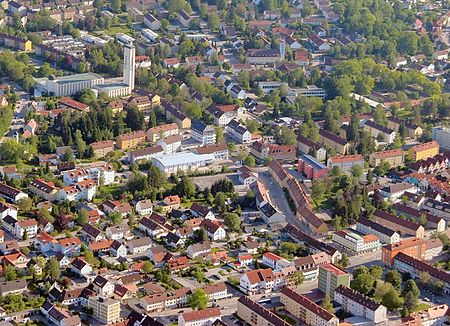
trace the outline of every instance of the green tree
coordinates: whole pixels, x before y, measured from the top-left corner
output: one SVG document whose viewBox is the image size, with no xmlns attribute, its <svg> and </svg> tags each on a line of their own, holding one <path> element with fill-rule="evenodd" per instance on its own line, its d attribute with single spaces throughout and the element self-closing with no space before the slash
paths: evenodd
<svg viewBox="0 0 450 326">
<path fill-rule="evenodd" d="M 77 223 L 81 225 L 84 225 L 88 223 L 89 222 L 89 218 L 88 211 L 86 209 L 82 208 L 83 209 L 80 209 L 77 215 Z"/>
<path fill-rule="evenodd" d="M 240 218 L 237 214 L 233 213 L 229 213 L 225 215 L 224 222 L 225 224 L 229 229 L 230 230 L 234 232 L 239 232 L 240 230 L 241 222 Z"/>
<path fill-rule="evenodd" d="M 394 288 L 395 289 L 399 291 L 402 283 L 402 278 L 400 273 L 396 270 L 390 270 L 386 273 L 385 277 L 385 281 L 392 284 Z"/>
<path fill-rule="evenodd" d="M 286 126 L 284 126 L 280 128 L 276 128 L 275 133 L 275 139 L 279 144 L 284 145 L 292 145 L 296 144 L 296 136 L 294 130 L 293 130 Z"/>
<path fill-rule="evenodd" d="M 343 253 L 341 258 L 338 263 L 339 263 L 339 266 L 345 269 L 345 268 L 349 266 L 349 259 L 346 253 Z"/>
<path fill-rule="evenodd" d="M 195 185 L 192 179 L 184 175 L 183 175 L 177 183 L 175 187 L 175 192 L 179 195 L 185 197 L 193 197 L 195 194 Z"/>
<path fill-rule="evenodd" d="M 351 287 L 359 292 L 363 294 L 367 294 L 373 289 L 374 283 L 374 279 L 371 274 L 362 273 L 364 274 L 360 274 L 351 281 Z"/>
<path fill-rule="evenodd" d="M 215 11 L 208 15 L 208 25 L 209 29 L 213 31 L 217 31 L 219 29 L 220 25 L 220 19 L 217 12 Z"/>
<path fill-rule="evenodd" d="M 189 306 L 194 310 L 202 310 L 206 308 L 208 303 L 208 296 L 203 289 L 199 288 L 198 288 L 189 296 L 188 301 Z"/>
<path fill-rule="evenodd" d="M 375 280 L 381 280 L 382 276 L 384 271 L 382 267 L 376 265 L 369 267 L 369 272 Z"/>
<path fill-rule="evenodd" d="M 18 207 L 20 212 L 28 212 L 31 210 L 33 203 L 32 199 L 28 197 L 24 198 L 23 198 L 18 201 Z"/>
<path fill-rule="evenodd" d="M 402 301 L 397 290 L 396 291 L 394 287 L 391 287 L 389 291 L 386 293 L 382 299 L 382 304 L 388 309 L 393 310 L 398 308 L 402 305 Z"/>
<path fill-rule="evenodd" d="M 249 155 L 245 158 L 244 163 L 244 164 L 250 167 L 254 167 L 256 164 L 255 158 L 251 155 Z"/>
<path fill-rule="evenodd" d="M 60 274 L 61 272 L 59 262 L 53 257 L 51 257 L 47 262 L 44 269 L 46 275 L 52 279 L 54 280 L 58 280 L 60 278 Z"/>
<path fill-rule="evenodd" d="M 304 274 L 300 271 L 296 271 L 292 274 L 291 278 L 292 284 L 296 286 L 297 286 L 301 285 L 304 281 Z"/>
<path fill-rule="evenodd" d="M 325 296 L 320 306 L 329 312 L 333 314 L 334 314 L 334 311 L 333 304 L 332 304 L 330 296 L 327 294 L 325 294 Z"/>
<path fill-rule="evenodd" d="M 8 265 L 5 265 L 3 272 L 3 276 L 6 281 L 12 281 L 17 279 L 17 272 L 15 267 L 11 265 L 7 264 Z"/>
<path fill-rule="evenodd" d="M 148 260 L 146 260 L 145 262 L 144 260 L 141 271 L 147 276 L 149 274 L 153 272 L 154 268 L 153 264 Z"/>
<path fill-rule="evenodd" d="M 122 214 L 118 212 L 113 212 L 109 214 L 109 218 L 110 218 L 113 225 L 118 225 L 122 223 L 123 221 Z"/>
<path fill-rule="evenodd" d="M 75 133 L 75 147 L 77 151 L 79 159 L 84 157 L 84 154 L 87 148 L 86 142 L 83 139 L 81 131 L 78 128 Z"/>
</svg>

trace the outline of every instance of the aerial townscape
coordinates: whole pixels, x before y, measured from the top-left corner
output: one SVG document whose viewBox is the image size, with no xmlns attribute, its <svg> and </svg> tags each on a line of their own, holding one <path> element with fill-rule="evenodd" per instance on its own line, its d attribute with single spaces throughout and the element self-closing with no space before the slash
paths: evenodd
<svg viewBox="0 0 450 326">
<path fill-rule="evenodd" d="M 102 326 L 245 326 L 449 326 L 450 318 L 450 0 L 2 0 L 0 10 L 0 326 Z"/>
</svg>

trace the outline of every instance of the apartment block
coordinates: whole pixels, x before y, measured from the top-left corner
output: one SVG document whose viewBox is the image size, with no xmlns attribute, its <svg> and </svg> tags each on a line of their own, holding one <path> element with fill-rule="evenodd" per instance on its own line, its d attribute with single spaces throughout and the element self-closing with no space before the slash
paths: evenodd
<svg viewBox="0 0 450 326">
<path fill-rule="evenodd" d="M 438 142 L 434 140 L 433 141 L 416 145 L 412 147 L 408 150 L 408 153 L 411 159 L 415 161 L 426 159 L 434 156 L 438 154 L 439 152 L 440 147 Z"/>
<path fill-rule="evenodd" d="M 120 320 L 120 301 L 109 298 L 98 296 L 96 297 L 90 297 L 88 300 L 88 307 L 92 309 L 94 317 L 101 322 L 109 325 L 115 323 Z"/>
<path fill-rule="evenodd" d="M 335 265 L 330 263 L 331 264 L 324 264 L 319 266 L 319 285 L 318 283 L 319 290 L 333 298 L 335 289 L 340 285 L 350 286 L 350 274 L 341 269 Z"/>
<path fill-rule="evenodd" d="M 421 260 L 425 259 L 426 249 L 426 240 L 417 238 L 411 238 L 413 239 L 408 239 L 401 241 L 397 243 L 387 245 L 382 248 L 382 260 L 384 264 L 388 266 L 392 266 L 396 255 L 402 252 L 410 256 Z"/>
</svg>

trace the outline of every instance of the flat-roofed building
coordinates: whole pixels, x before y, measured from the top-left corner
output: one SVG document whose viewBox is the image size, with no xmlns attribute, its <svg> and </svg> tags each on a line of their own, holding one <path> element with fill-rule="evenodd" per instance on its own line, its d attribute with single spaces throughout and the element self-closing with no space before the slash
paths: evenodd
<svg viewBox="0 0 450 326">
<path fill-rule="evenodd" d="M 318 287 L 323 293 L 328 294 L 332 299 L 334 296 L 334 290 L 340 285 L 350 286 L 350 274 L 335 265 L 330 263 L 331 264 L 324 264 L 319 266 L 319 282 Z"/>
<path fill-rule="evenodd" d="M 213 162 L 215 158 L 213 154 L 195 154 L 191 152 L 179 152 L 169 155 L 152 157 L 152 163 L 160 170 L 165 173 L 175 173 L 179 171 L 187 171 L 189 170 L 194 171 L 199 168 L 207 165 Z"/>
<path fill-rule="evenodd" d="M 297 318 L 303 323 L 310 326 L 314 326 L 318 325 L 323 326 L 339 326 L 339 319 L 334 315 L 329 312 L 306 297 L 285 286 L 281 291 L 280 301 L 284 306 L 286 311 L 293 315 Z"/>
<path fill-rule="evenodd" d="M 88 302 L 88 307 L 93 310 L 93 315 L 97 320 L 108 325 L 113 324 L 120 320 L 120 301 L 109 298 L 107 298 L 100 296 L 95 297 L 89 297 Z"/>
<path fill-rule="evenodd" d="M 71 75 L 66 76 L 47 78 L 42 78 L 36 79 L 37 84 L 46 90 L 49 94 L 53 94 L 55 96 L 72 96 L 79 92 L 83 91 L 85 89 L 92 89 L 94 86 L 99 85 L 104 83 L 104 78 L 98 74 L 92 73 L 85 73 L 81 74 Z"/>
<path fill-rule="evenodd" d="M 307 154 L 299 155 L 298 162 L 298 172 L 303 174 L 307 178 L 312 180 L 319 179 L 326 177 L 331 170 L 326 166 L 313 157 Z"/>
<path fill-rule="evenodd" d="M 376 236 L 372 234 L 362 235 L 364 234 L 359 234 L 355 231 L 352 231 L 344 229 L 333 233 L 332 241 L 336 245 L 351 254 L 359 254 L 379 250 L 381 247 L 380 239 Z"/>
</svg>

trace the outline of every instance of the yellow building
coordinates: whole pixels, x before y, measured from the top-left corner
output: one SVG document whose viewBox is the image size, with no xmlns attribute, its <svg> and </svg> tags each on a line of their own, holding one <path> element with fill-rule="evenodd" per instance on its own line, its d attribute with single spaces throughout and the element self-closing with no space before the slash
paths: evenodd
<svg viewBox="0 0 450 326">
<path fill-rule="evenodd" d="M 110 325 L 119 321 L 120 319 L 120 301 L 109 298 L 98 296 L 96 297 L 90 297 L 88 301 L 88 307 L 92 309 L 94 318 L 107 325 Z"/>
<path fill-rule="evenodd" d="M 15 49 L 23 51 L 28 52 L 32 50 L 32 42 L 29 40 L 24 39 L 14 36 L 9 35 L 2 33 L 0 33 L 0 42 L 4 44 L 6 46 Z"/>
<path fill-rule="evenodd" d="M 135 147 L 141 143 L 145 142 L 146 136 L 145 132 L 143 131 L 136 131 L 130 133 L 119 135 L 116 139 L 116 145 L 119 149 L 126 150 L 126 149 Z"/>
<path fill-rule="evenodd" d="M 412 160 L 417 161 L 433 157 L 439 153 L 439 144 L 435 141 L 425 143 L 416 145 L 410 148 L 408 151 L 409 156 Z"/>
</svg>

